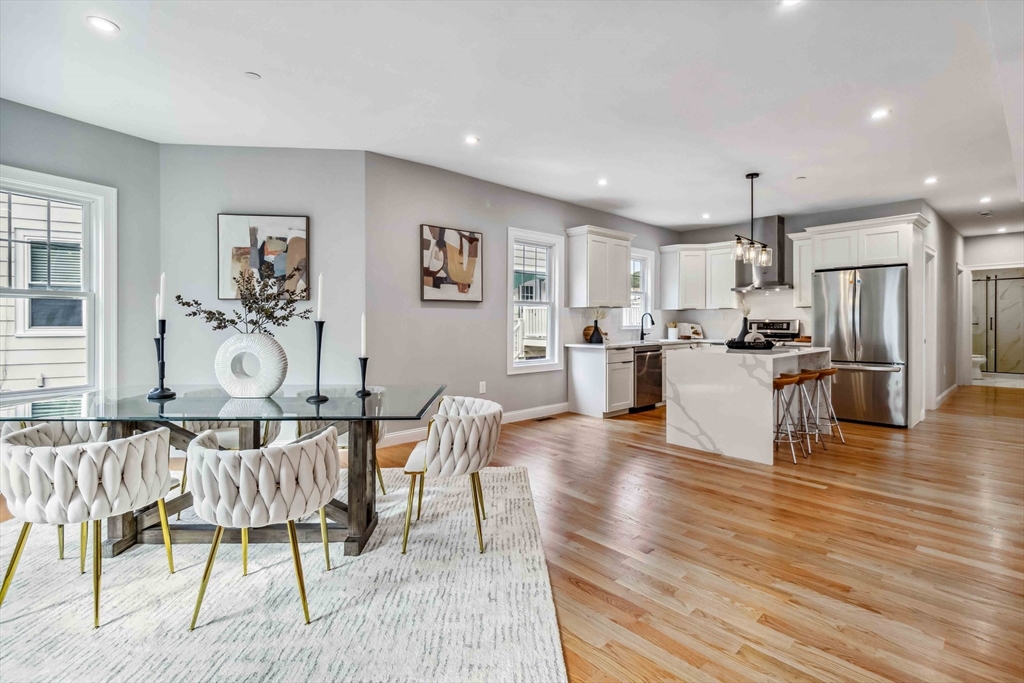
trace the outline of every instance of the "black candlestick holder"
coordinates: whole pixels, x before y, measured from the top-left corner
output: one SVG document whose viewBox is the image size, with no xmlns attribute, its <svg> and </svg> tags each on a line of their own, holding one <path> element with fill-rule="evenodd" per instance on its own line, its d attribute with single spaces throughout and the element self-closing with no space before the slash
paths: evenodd
<svg viewBox="0 0 1024 683">
<path fill-rule="evenodd" d="M 152 401 L 166 401 L 175 398 L 175 392 L 164 386 L 165 378 L 165 339 L 167 323 L 165 319 L 158 320 L 158 337 L 154 338 L 157 356 L 158 386 L 150 391 L 147 398 Z"/>
<path fill-rule="evenodd" d="M 368 357 L 360 357 L 359 359 L 361 375 L 361 389 L 354 394 L 358 397 L 363 398 L 370 396 L 372 392 L 371 392 L 366 389 L 366 374 Z"/>
<path fill-rule="evenodd" d="M 320 404 L 328 401 L 329 397 L 320 393 L 321 356 L 323 332 L 325 321 L 319 320 L 314 321 L 316 332 L 316 387 L 315 394 L 306 398 L 306 401 L 311 404 Z"/>
</svg>

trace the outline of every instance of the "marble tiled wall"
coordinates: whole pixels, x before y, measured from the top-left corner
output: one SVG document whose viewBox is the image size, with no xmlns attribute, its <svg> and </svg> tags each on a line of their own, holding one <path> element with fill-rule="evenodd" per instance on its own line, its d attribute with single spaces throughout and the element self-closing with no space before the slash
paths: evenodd
<svg viewBox="0 0 1024 683">
<path fill-rule="evenodd" d="M 1024 269 L 1003 269 L 996 271 L 977 271 L 973 273 L 972 298 L 972 354 L 985 354 L 988 360 L 982 369 L 989 372 L 1010 373 L 1024 373 Z"/>
</svg>

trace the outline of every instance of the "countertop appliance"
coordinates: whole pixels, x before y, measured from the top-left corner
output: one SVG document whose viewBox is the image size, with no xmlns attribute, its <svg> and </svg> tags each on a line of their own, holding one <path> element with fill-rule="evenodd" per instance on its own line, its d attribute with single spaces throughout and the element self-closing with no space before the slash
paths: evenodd
<svg viewBox="0 0 1024 683">
<path fill-rule="evenodd" d="M 634 399 L 633 410 L 644 409 L 655 406 L 663 400 L 663 353 L 660 345 L 645 345 L 641 347 L 634 347 Z"/>
<path fill-rule="evenodd" d="M 748 320 L 748 328 L 750 332 L 760 333 L 764 338 L 777 343 L 793 341 L 799 336 L 800 326 L 799 320 L 775 320 L 768 319 L 764 320 Z"/>
<path fill-rule="evenodd" d="M 846 419 L 904 427 L 908 425 L 908 268 L 903 265 L 815 271 L 812 279 L 813 301 L 813 345 L 830 347 L 832 364 L 840 371 L 833 377 L 832 400 L 837 417 Z"/>
</svg>

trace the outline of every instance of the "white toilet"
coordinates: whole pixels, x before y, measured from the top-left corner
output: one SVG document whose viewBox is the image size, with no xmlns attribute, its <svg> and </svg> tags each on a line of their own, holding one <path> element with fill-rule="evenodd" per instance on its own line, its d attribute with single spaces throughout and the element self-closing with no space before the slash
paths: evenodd
<svg viewBox="0 0 1024 683">
<path fill-rule="evenodd" d="M 972 355 L 972 379 L 983 379 L 981 368 L 982 365 L 986 363 L 987 357 L 984 355 Z"/>
</svg>

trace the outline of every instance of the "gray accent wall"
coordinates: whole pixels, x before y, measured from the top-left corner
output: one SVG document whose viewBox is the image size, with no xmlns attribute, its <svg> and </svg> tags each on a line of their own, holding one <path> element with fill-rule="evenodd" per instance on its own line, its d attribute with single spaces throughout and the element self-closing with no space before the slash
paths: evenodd
<svg viewBox="0 0 1024 683">
<path fill-rule="evenodd" d="M 1010 233 L 968 237 L 964 239 L 964 260 L 967 267 L 974 268 L 981 266 L 991 266 L 995 264 L 1019 264 L 1024 263 L 1024 233 Z"/>
<path fill-rule="evenodd" d="M 153 301 L 158 285 L 160 266 L 160 195 L 159 144 L 95 126 L 0 98 L 0 164 L 113 187 L 118 190 L 118 383 L 145 384 L 155 381 L 155 363 L 152 339 L 155 327 Z"/>
<path fill-rule="evenodd" d="M 325 293 L 314 292 L 309 305 L 314 311 L 319 297 L 324 296 L 324 352 L 322 382 L 353 383 L 358 380 L 359 324 L 364 308 L 366 277 L 364 152 L 354 151 L 173 145 L 160 147 L 160 269 L 166 272 L 168 296 L 180 294 L 187 299 L 199 299 L 207 308 L 240 309 L 238 302 L 217 300 L 217 213 L 309 215 L 310 276 L 315 289 L 318 274 L 324 273 Z M 214 359 L 217 349 L 234 331 L 213 332 L 198 318 L 186 318 L 183 307 L 168 303 L 168 371 L 171 385 L 216 382 Z M 285 328 L 274 328 L 274 333 L 290 360 L 286 384 L 313 384 L 315 375 L 315 339 L 313 322 L 294 320 Z"/>
</svg>

